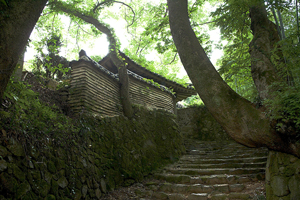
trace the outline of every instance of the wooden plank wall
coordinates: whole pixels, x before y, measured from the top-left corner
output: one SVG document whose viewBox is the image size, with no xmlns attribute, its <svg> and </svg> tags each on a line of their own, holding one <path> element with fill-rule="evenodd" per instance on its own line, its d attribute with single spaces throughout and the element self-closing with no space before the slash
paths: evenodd
<svg viewBox="0 0 300 200">
<path fill-rule="evenodd" d="M 93 114 L 99 115 L 104 117 L 109 116 L 122 115 L 122 108 L 120 100 L 120 90 L 118 80 L 110 76 L 104 72 L 98 69 L 98 67 L 88 62 L 80 62 L 79 60 L 77 64 L 72 64 L 71 81 L 71 87 L 69 103 L 72 110 L 76 113 L 80 112 L 84 109 L 89 112 Z"/>
<path fill-rule="evenodd" d="M 118 78 L 108 72 L 100 66 L 96 66 L 92 61 L 80 60 L 72 63 L 71 65 L 72 69 L 71 74 L 71 85 L 69 98 L 68 102 L 73 112 L 78 113 L 82 112 L 84 110 L 92 114 L 99 115 L 105 117 L 109 116 L 122 115 L 122 106 L 120 100 L 120 90 Z M 131 100 L 133 104 L 139 104 L 151 109 L 164 109 L 174 114 L 174 97 L 171 93 L 164 91 L 133 76 L 129 75 L 130 86 L 129 91 Z"/>
</svg>

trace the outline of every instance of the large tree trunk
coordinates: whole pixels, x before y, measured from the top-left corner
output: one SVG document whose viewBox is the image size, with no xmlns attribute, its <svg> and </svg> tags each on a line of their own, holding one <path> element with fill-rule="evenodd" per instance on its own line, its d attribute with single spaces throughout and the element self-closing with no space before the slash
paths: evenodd
<svg viewBox="0 0 300 200">
<path fill-rule="evenodd" d="M 249 46 L 249 50 L 251 57 L 251 74 L 259 94 L 260 99 L 264 100 L 270 97 L 270 88 L 271 84 L 278 80 L 275 67 L 271 60 L 271 51 L 274 47 L 276 43 L 280 40 L 277 30 L 276 25 L 268 19 L 266 10 L 263 2 L 250 6 L 251 29 L 253 33 L 253 39 Z"/>
<path fill-rule="evenodd" d="M 47 0 L 9 0 L 6 6 L 4 3 L 0 2 L 0 63 L 0 100 L 2 99 L 4 91 L 11 76 L 26 45 L 32 31 L 42 11 L 46 4 Z"/>
<path fill-rule="evenodd" d="M 170 25 L 173 39 L 177 48 L 182 63 L 198 93 L 206 106 L 214 117 L 234 140 L 249 147 L 254 147 L 265 146 L 271 149 L 285 152 L 300 156 L 300 152 L 298 146 L 280 136 L 270 125 L 269 120 L 261 109 L 257 109 L 253 104 L 240 96 L 231 89 L 223 80 L 215 69 L 201 46 L 190 25 L 187 9 L 187 0 L 168 0 L 169 14 Z M 262 71 L 262 77 L 264 71 Z"/>
</svg>

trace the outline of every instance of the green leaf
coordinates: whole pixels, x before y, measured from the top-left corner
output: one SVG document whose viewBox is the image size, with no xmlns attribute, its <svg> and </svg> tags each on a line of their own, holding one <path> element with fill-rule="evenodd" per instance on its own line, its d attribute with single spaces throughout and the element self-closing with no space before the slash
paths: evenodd
<svg viewBox="0 0 300 200">
<path fill-rule="evenodd" d="M 0 0 L 0 2 L 1 2 L 7 6 L 8 6 L 5 0 Z"/>
</svg>

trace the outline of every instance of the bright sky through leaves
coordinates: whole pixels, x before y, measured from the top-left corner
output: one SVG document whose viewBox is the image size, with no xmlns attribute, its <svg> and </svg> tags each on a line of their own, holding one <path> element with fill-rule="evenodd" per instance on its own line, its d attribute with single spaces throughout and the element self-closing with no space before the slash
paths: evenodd
<svg viewBox="0 0 300 200">
<path fill-rule="evenodd" d="M 80 41 L 76 43 L 76 40 L 69 35 L 67 27 L 69 26 L 70 21 L 69 17 L 64 16 L 60 16 L 64 24 L 64 30 L 62 30 L 63 34 L 63 44 L 65 45 L 62 49 L 60 54 L 65 57 L 69 60 L 78 60 L 78 54 L 70 53 L 72 48 L 75 52 L 79 52 L 82 48 L 86 51 L 88 56 L 99 56 L 104 57 L 108 52 L 108 43 L 105 35 L 103 34 L 92 39 L 91 38 L 86 41 Z M 121 50 L 125 48 L 129 45 L 131 35 L 126 31 L 127 22 L 123 19 L 116 20 L 111 18 L 112 19 L 104 19 L 104 23 L 110 24 L 110 26 L 114 28 L 116 34 L 120 41 L 121 45 Z M 222 50 L 216 49 L 213 44 L 213 51 L 212 49 L 211 59 L 212 63 L 216 66 L 216 62 L 223 54 Z M 220 40 L 220 34 L 219 29 L 214 29 L 216 30 L 209 31 L 210 39 L 216 45 Z M 25 61 L 29 61 L 31 58 L 32 60 L 37 53 L 34 49 L 32 44 L 27 50 L 25 54 Z M 150 54 L 146 55 L 146 60 L 154 60 L 159 61 L 159 56 L 154 49 Z M 119 4 L 116 4 L 109 10 L 112 11 L 117 12 L 123 7 Z M 180 78 L 186 75 L 185 71 L 180 62 L 180 72 L 178 75 Z M 38 34 L 37 33 L 36 28 L 31 35 L 31 40 L 36 40 Z M 213 9 L 207 1 L 205 5 L 209 11 Z M 152 1 L 153 4 L 161 2 L 161 0 Z M 80 27 L 80 28 L 84 30 L 84 27 Z M 29 65 L 25 63 L 25 67 Z M 202 26 L 207 26 L 206 24 Z M 208 30 L 208 26 L 206 29 Z"/>
</svg>

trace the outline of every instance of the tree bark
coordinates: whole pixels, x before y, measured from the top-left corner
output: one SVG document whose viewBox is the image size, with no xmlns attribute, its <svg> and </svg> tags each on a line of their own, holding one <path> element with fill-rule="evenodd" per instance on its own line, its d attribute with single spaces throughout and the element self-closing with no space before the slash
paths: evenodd
<svg viewBox="0 0 300 200">
<path fill-rule="evenodd" d="M 223 80 L 215 69 L 201 46 L 190 25 L 187 9 L 187 0 L 168 0 L 169 14 L 169 18 L 172 36 L 185 69 L 198 93 L 210 112 L 232 138 L 236 141 L 250 147 L 256 147 L 265 146 L 271 149 L 285 152 L 300 156 L 299 148 L 296 144 L 292 144 L 273 130 L 268 119 L 264 113 L 264 110 L 258 109 L 250 102 L 240 96 L 231 89 Z"/>
<path fill-rule="evenodd" d="M 26 45 L 32 31 L 41 13 L 47 2 L 47 0 L 9 0 L 6 6 L 4 3 L 0 3 L 0 64 L 0 100 L 2 99 L 5 89 L 11 76 Z"/>
<path fill-rule="evenodd" d="M 133 114 L 133 110 L 131 100 L 129 96 L 129 80 L 128 76 L 126 63 L 122 60 L 122 58 L 119 54 L 119 50 L 116 38 L 112 30 L 95 18 L 81 13 L 76 10 L 69 9 L 69 7 L 65 6 L 62 2 L 57 2 L 53 5 L 55 9 L 60 10 L 70 15 L 76 16 L 84 21 L 93 25 L 100 31 L 105 34 L 106 34 L 109 42 L 109 50 L 111 58 L 114 63 L 117 67 L 119 76 L 120 84 L 120 93 L 123 110 L 124 115 L 129 118 L 132 118 Z"/>
<path fill-rule="evenodd" d="M 271 90 L 270 89 L 271 84 L 278 80 L 276 69 L 271 60 L 271 51 L 274 47 L 277 42 L 280 41 L 280 38 L 277 31 L 276 25 L 274 24 L 268 19 L 266 10 L 263 2 L 261 2 L 250 6 L 251 29 L 253 33 L 253 38 L 249 46 L 249 51 L 251 58 L 251 73 L 256 87 L 259 93 L 260 99 L 264 100 L 270 97 Z"/>
</svg>

